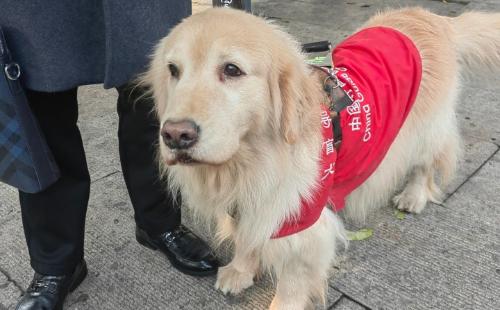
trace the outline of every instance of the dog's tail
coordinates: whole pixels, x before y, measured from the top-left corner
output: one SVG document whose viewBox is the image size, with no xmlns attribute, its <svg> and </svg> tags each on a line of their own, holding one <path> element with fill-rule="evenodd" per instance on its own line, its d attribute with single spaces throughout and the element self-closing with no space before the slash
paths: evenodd
<svg viewBox="0 0 500 310">
<path fill-rule="evenodd" d="M 487 71 L 491 72 L 500 70 L 500 13 L 490 14 L 492 13 L 469 12 L 461 15 L 455 18 L 447 18 L 453 34 L 451 39 L 454 45 L 462 67 L 470 73 L 476 73 L 479 71 Z"/>
</svg>

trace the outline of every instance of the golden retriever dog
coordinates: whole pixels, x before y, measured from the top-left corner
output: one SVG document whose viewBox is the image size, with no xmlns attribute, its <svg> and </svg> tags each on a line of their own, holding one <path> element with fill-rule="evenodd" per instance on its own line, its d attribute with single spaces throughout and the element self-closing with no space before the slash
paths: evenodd
<svg viewBox="0 0 500 310">
<path fill-rule="evenodd" d="M 241 11 L 219 8 L 189 17 L 176 27 L 158 45 L 149 69 L 140 80 L 147 86 L 156 103 L 156 111 L 160 124 L 160 162 L 170 190 L 181 192 L 184 203 L 203 219 L 216 222 L 217 236 L 220 240 L 231 239 L 235 246 L 234 257 L 228 265 L 219 269 L 215 287 L 225 293 L 236 294 L 249 287 L 262 271 L 270 272 L 277 281 L 277 289 L 269 309 L 305 309 L 317 302 L 324 302 L 329 272 L 336 256 L 336 247 L 345 243 L 345 234 L 342 222 L 330 202 L 322 206 L 317 220 L 303 230 L 278 238 L 274 237 L 285 222 L 292 223 L 300 216 L 303 201 L 310 200 L 319 185 L 321 153 L 323 148 L 321 108 L 325 101 L 322 72 L 307 65 L 299 44 L 293 38 L 271 22 Z M 391 198 L 399 209 L 417 213 L 421 212 L 428 201 L 438 201 L 440 190 L 433 180 L 438 170 L 441 188 L 452 177 L 457 165 L 461 147 L 455 112 L 461 86 L 461 75 L 477 68 L 484 70 L 500 68 L 500 15 L 472 12 L 453 18 L 438 16 L 422 9 L 412 8 L 381 13 L 367 22 L 362 28 L 383 27 L 396 30 L 411 40 L 421 59 L 421 83 L 412 86 L 418 90 L 411 110 L 380 163 L 367 179 L 345 197 L 344 215 L 361 221 L 373 210 L 388 203 Z M 342 144 L 338 152 L 338 161 L 346 150 Z"/>
</svg>

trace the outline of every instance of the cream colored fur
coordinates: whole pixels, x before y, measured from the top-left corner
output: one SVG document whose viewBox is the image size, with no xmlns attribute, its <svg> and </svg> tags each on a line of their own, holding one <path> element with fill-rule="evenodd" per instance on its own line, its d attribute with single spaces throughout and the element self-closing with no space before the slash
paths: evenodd
<svg viewBox="0 0 500 310">
<path fill-rule="evenodd" d="M 319 111 L 322 100 L 321 87 L 313 78 L 296 41 L 273 24 L 246 13 L 228 9 L 213 9 L 186 19 L 159 43 L 149 70 L 142 79 L 142 83 L 150 88 L 156 102 L 156 111 L 162 126 L 168 120 L 191 120 L 200 127 L 199 141 L 187 151 L 173 151 L 160 142 L 160 162 L 172 192 L 180 189 L 185 203 L 200 217 L 217 221 L 217 236 L 221 239 L 231 238 L 237 247 L 232 262 L 219 270 L 216 287 L 225 293 L 238 293 L 251 285 L 262 269 L 272 273 L 277 280 L 277 291 L 269 309 L 306 309 L 315 299 L 324 302 L 330 266 L 335 258 L 337 244 L 345 243 L 343 226 L 337 215 L 325 208 L 318 222 L 302 232 L 279 239 L 269 239 L 282 222 L 297 215 L 301 197 L 308 198 L 316 184 L 321 141 Z M 476 67 L 498 69 L 500 65 L 500 14 L 467 13 L 455 18 L 440 17 L 422 9 L 405 9 L 378 14 L 362 27 L 383 26 L 397 29 L 413 40 L 421 54 L 423 65 L 423 75 L 418 97 L 404 125 L 381 165 L 367 181 L 346 198 L 345 215 L 361 221 L 374 209 L 387 203 L 392 196 L 399 209 L 420 213 L 428 201 L 439 201 L 441 191 L 434 182 L 434 173 L 439 170 L 442 185 L 452 179 L 460 153 L 460 141 L 454 109 L 459 96 L 461 74 Z M 245 73 L 235 78 L 224 74 L 226 64 L 237 65 Z M 184 164 L 177 161 L 180 155 L 192 157 L 194 163 Z M 171 76 L 169 63 L 179 67 L 179 77 Z M 409 181 L 400 194 L 393 196 L 409 174 Z M 234 220 L 227 214 L 236 214 Z"/>
</svg>

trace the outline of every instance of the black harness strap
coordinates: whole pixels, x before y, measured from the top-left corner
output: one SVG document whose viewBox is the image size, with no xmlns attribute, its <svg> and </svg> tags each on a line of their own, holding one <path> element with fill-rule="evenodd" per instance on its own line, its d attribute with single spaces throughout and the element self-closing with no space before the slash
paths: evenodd
<svg viewBox="0 0 500 310">
<path fill-rule="evenodd" d="M 325 103 L 330 111 L 330 114 L 333 127 L 334 145 L 338 153 L 340 149 L 342 140 L 342 132 L 340 120 L 340 112 L 353 103 L 351 99 L 343 90 L 339 85 L 339 82 L 337 78 L 334 74 L 332 69 L 328 69 L 318 66 L 312 65 L 310 66 L 326 74 L 323 84 L 323 89 L 331 102 Z M 333 81 L 334 85 L 328 84 L 329 80 Z"/>
</svg>

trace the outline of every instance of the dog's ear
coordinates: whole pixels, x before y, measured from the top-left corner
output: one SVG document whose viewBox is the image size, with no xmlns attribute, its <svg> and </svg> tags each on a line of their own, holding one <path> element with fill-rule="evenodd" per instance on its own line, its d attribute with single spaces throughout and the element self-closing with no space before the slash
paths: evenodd
<svg viewBox="0 0 500 310">
<path fill-rule="evenodd" d="M 294 145 L 298 139 L 300 127 L 300 119 L 299 112 L 303 95 L 300 90 L 303 87 L 300 84 L 300 74 L 294 68 L 286 67 L 283 71 L 276 69 L 270 76 L 270 83 L 271 95 L 277 119 L 279 123 L 281 133 L 286 142 L 290 145 Z"/>
</svg>

